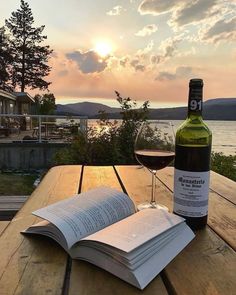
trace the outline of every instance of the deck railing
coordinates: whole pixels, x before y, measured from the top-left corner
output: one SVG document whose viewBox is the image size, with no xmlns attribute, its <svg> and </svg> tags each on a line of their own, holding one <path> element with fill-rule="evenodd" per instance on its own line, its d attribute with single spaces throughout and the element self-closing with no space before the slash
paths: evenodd
<svg viewBox="0 0 236 295">
<path fill-rule="evenodd" d="M 83 132 L 87 131 L 88 118 L 84 116 L 73 116 L 51 115 L 34 115 L 4 114 L 0 114 L 0 143 L 7 142 L 24 142 L 28 141 L 41 143 L 44 142 L 70 142 L 73 138 L 79 131 Z"/>
</svg>

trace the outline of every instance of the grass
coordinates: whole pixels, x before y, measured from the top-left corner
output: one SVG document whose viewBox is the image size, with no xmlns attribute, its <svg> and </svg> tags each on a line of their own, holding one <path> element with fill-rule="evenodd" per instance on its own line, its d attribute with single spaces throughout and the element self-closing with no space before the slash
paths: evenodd
<svg viewBox="0 0 236 295">
<path fill-rule="evenodd" d="M 34 182 L 38 176 L 38 175 L 35 174 L 29 175 L 11 174 L 9 173 L 1 173 L 0 176 L 0 195 L 30 195 L 35 188 L 33 185 Z"/>
</svg>

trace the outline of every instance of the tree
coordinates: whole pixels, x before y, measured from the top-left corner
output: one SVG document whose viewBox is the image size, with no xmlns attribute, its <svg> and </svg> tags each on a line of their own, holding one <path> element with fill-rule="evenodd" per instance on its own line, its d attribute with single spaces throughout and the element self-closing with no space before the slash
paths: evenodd
<svg viewBox="0 0 236 295">
<path fill-rule="evenodd" d="M 48 94 L 40 95 L 38 94 L 34 97 L 36 105 L 37 111 L 38 114 L 43 115 L 53 115 L 55 111 L 56 107 L 55 101 L 55 97 L 54 94 L 50 93 L 46 93 Z"/>
<path fill-rule="evenodd" d="M 33 89 L 37 88 L 41 90 L 48 89 L 50 82 L 45 81 L 43 78 L 47 76 L 51 69 L 47 64 L 49 58 L 52 52 L 49 46 L 42 46 L 39 44 L 48 38 L 42 34 L 45 27 L 44 25 L 37 28 L 33 27 L 34 20 L 32 12 L 27 2 L 21 0 L 20 8 L 15 12 L 13 12 L 9 20 L 5 20 L 5 24 L 10 33 L 9 44 L 9 50 L 14 58 L 11 67 L 11 80 L 14 88 L 18 86 L 23 93 L 26 87 Z"/>
<path fill-rule="evenodd" d="M 9 75 L 10 69 L 10 64 L 11 66 L 13 60 L 10 52 L 9 51 L 9 40 L 7 35 L 6 34 L 5 29 L 6 28 L 2 27 L 0 29 L 0 89 L 7 91 L 11 91 L 12 89 L 11 85 L 9 83 L 10 73 Z"/>
<path fill-rule="evenodd" d="M 117 97 L 117 101 L 119 102 L 121 109 L 122 123 L 118 130 L 119 132 L 119 141 L 118 145 L 120 150 L 120 154 L 121 154 L 123 158 L 123 162 L 126 164 L 131 164 L 135 162 L 134 155 L 134 143 L 139 129 L 142 123 L 148 119 L 149 109 L 148 111 L 149 105 L 149 101 L 145 101 L 140 108 L 137 109 L 137 105 L 136 101 L 132 101 L 131 97 L 126 98 L 122 98 L 119 92 L 115 91 Z"/>
</svg>

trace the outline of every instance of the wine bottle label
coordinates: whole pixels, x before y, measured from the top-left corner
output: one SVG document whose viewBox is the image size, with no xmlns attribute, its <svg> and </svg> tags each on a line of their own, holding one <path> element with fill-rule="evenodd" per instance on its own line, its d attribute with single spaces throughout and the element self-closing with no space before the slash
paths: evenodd
<svg viewBox="0 0 236 295">
<path fill-rule="evenodd" d="M 202 217 L 207 215 L 208 211 L 209 180 L 210 171 L 202 172 L 194 172 L 186 171 L 175 169 L 174 182 L 174 212 L 181 215 L 188 217 Z"/>
</svg>

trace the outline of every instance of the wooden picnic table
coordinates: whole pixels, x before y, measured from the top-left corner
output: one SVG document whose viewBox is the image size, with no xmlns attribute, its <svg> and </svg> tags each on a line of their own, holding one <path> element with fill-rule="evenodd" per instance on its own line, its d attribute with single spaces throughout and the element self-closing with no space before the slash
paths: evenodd
<svg viewBox="0 0 236 295">
<path fill-rule="evenodd" d="M 82 295 L 99 294 L 104 295 L 117 294 L 128 295 L 134 294 L 165 295 L 170 294 L 185 295 L 231 295 L 236 294 L 236 257 L 235 253 L 236 243 L 236 183 L 216 173 L 211 173 L 208 226 L 204 230 L 198 231 L 195 238 L 142 292 L 99 268 L 83 261 L 71 260 L 66 253 L 57 243 L 50 239 L 42 236 L 33 236 L 27 237 L 20 234 L 22 230 L 39 221 L 37 217 L 30 215 L 32 211 L 84 191 L 103 185 L 126 191 L 132 199 L 139 203 L 150 198 L 151 183 L 150 174 L 147 170 L 138 166 L 118 166 L 112 167 L 82 166 L 59 166 L 51 169 L 15 217 L 10 223 L 6 222 L 0 226 L 0 295 L 18 294 L 27 295 L 57 294 Z M 157 172 L 157 199 L 172 210 L 173 202 L 173 168 L 169 167 Z"/>
</svg>

